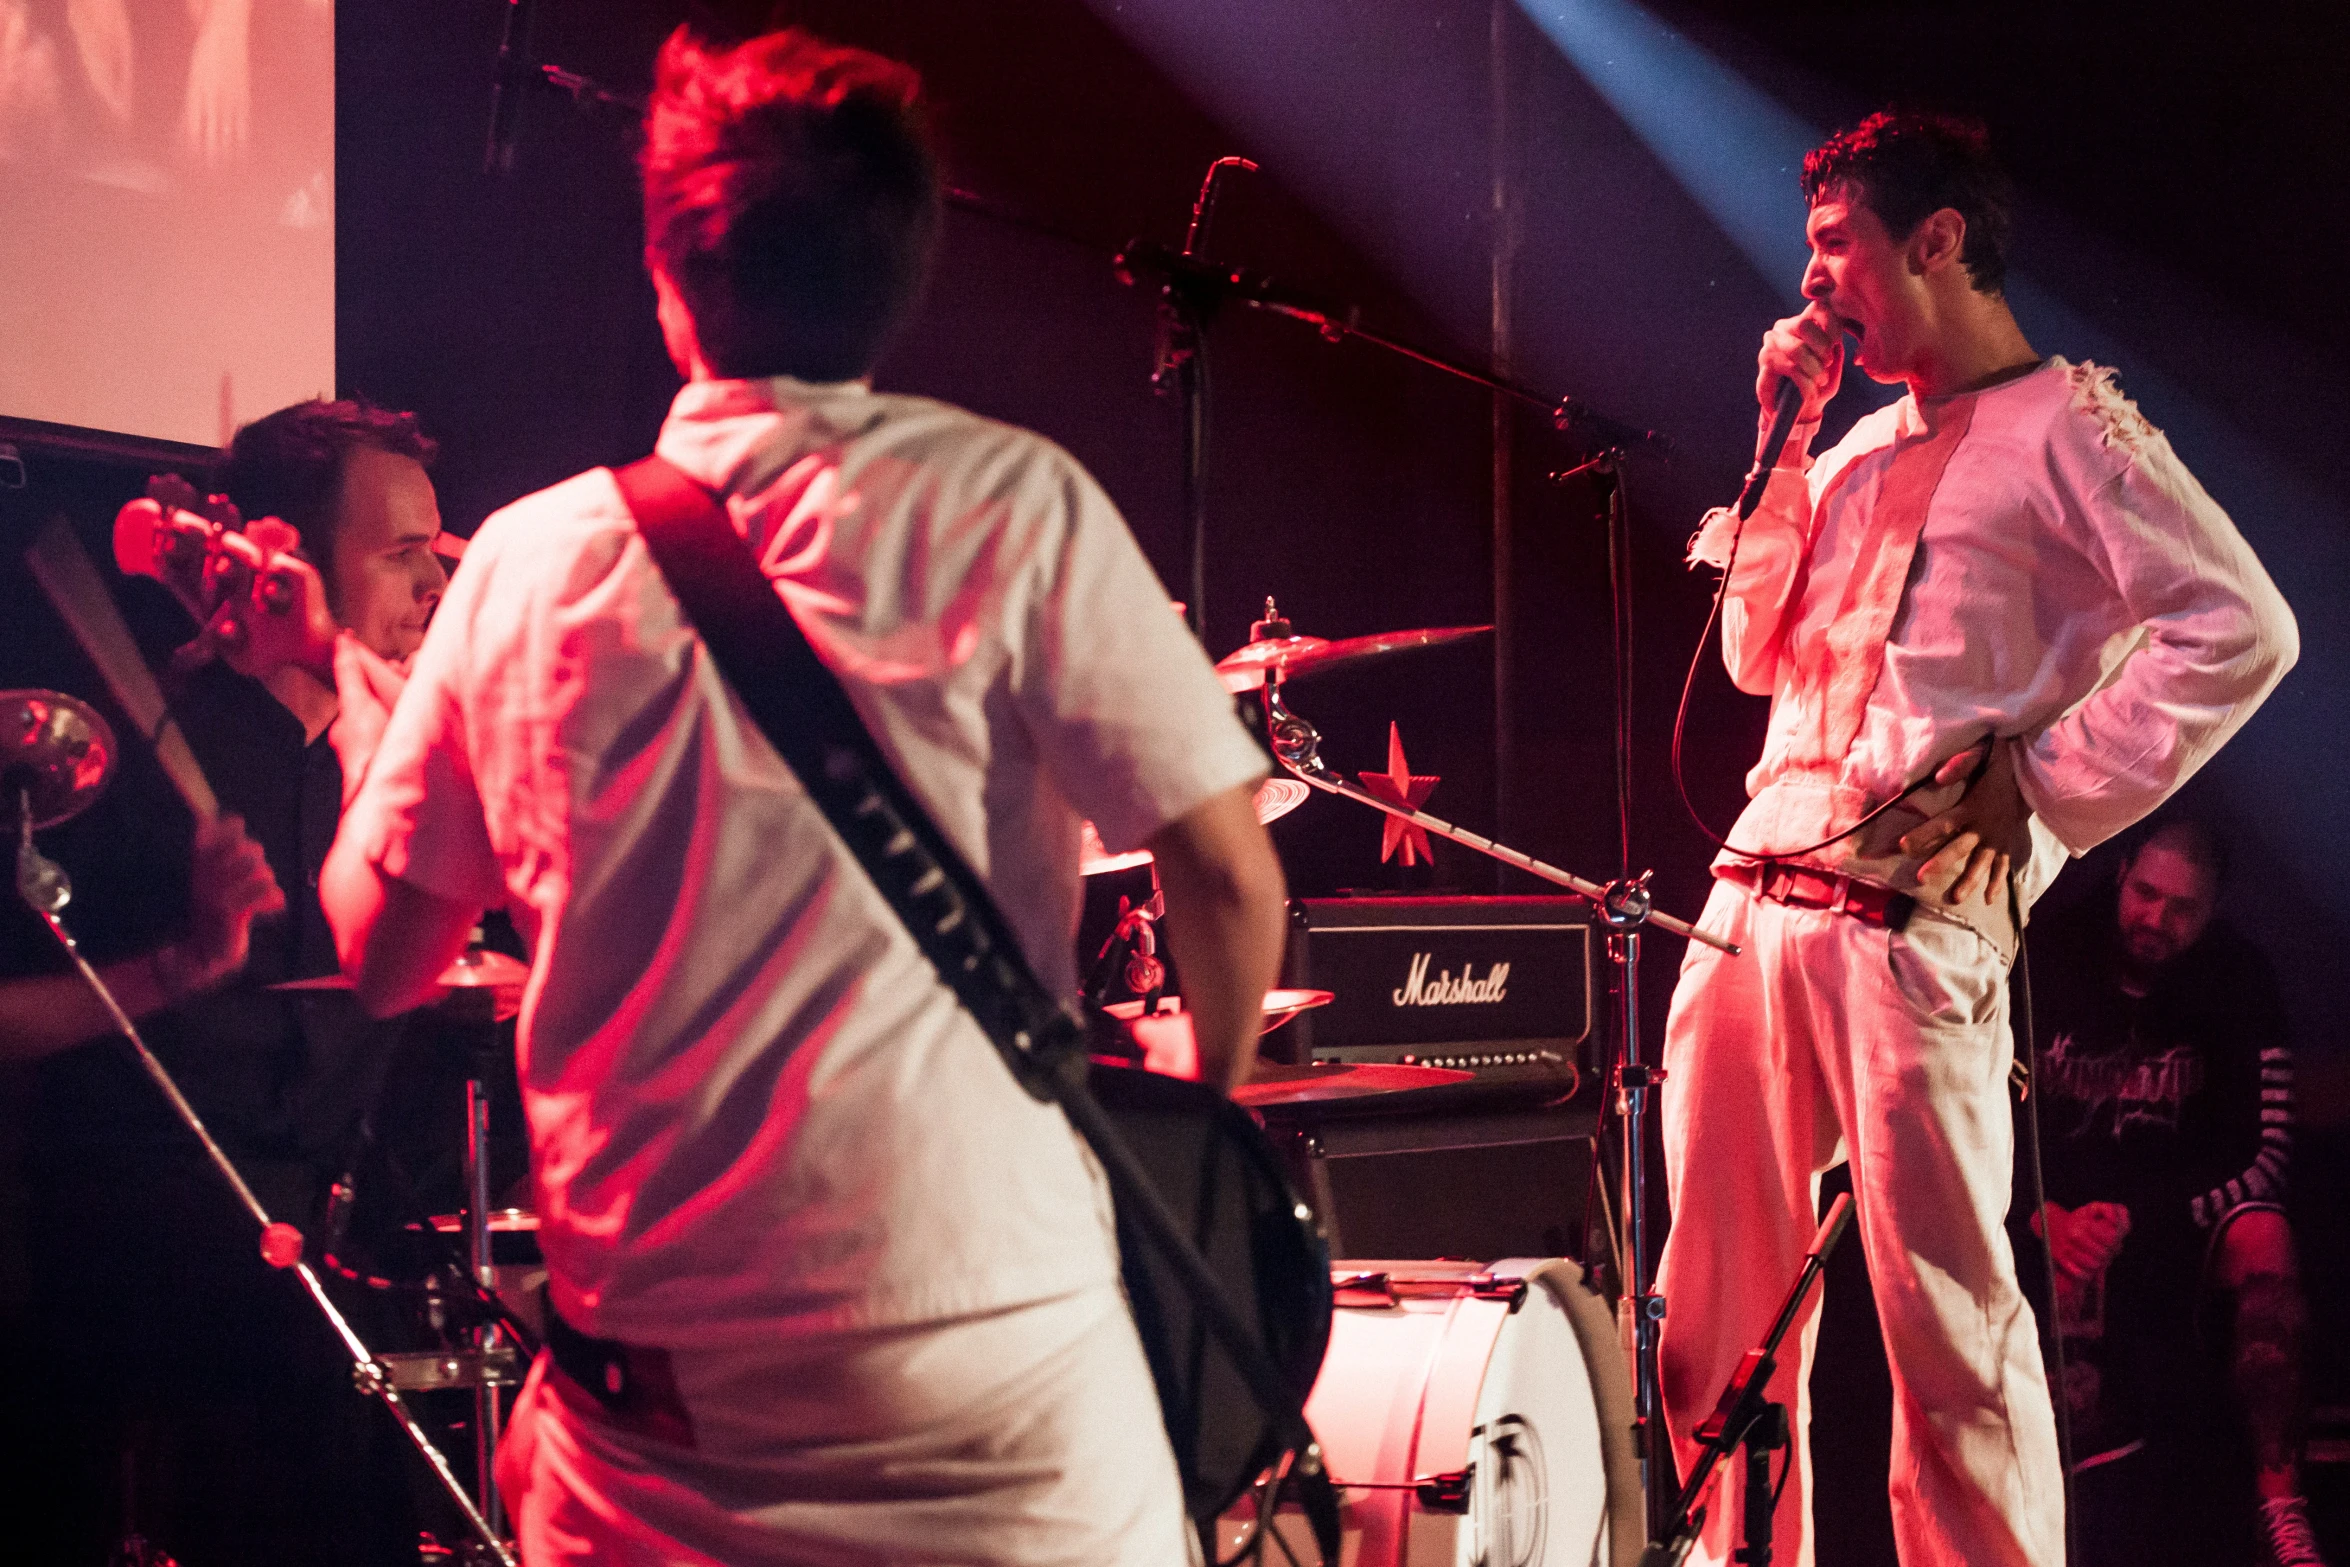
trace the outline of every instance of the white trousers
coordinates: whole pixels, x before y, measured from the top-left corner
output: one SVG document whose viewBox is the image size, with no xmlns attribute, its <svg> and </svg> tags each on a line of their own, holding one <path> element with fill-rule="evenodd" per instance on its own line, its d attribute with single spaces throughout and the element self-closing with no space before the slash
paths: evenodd
<svg viewBox="0 0 2350 1567">
<path fill-rule="evenodd" d="M 1970 929 L 1919 914 L 1898 934 L 1843 914 L 1786 907 L 1717 881 L 1703 924 L 1745 948 L 1737 958 L 1691 942 L 1666 1029 L 1663 1136 L 1674 1215 L 1658 1278 L 1668 1306 L 1662 1337 L 1663 1400 L 1684 1473 L 1697 1452 L 1690 1438 L 1747 1350 L 1762 1341 L 1815 1233 L 1820 1173 L 1849 1156 L 1856 1199 L 1855 1230 L 1872 1276 L 1894 1392 L 1890 1489 L 1894 1530 L 1903 1567 L 2061 1567 L 2064 1553 L 2063 1476 L 2033 1313 L 2020 1292 L 2004 1225 L 2013 1181 L 2006 964 Z M 1817 1332 L 1817 1293 L 1782 1352 L 1770 1395 L 1793 1416 L 1795 1466 L 1775 1514 L 1775 1560 L 1812 1567 L 1808 1380 Z M 1726 1467 L 1695 1561 L 1728 1563 L 1741 1519 L 1740 1465 Z"/>
<path fill-rule="evenodd" d="M 887 1564 L 983 1564 L 998 1567 L 1188 1567 L 1192 1539 L 1148 1367 L 1120 1292 L 1112 1287 L 964 1321 L 775 1342 L 744 1354 L 681 1353 L 673 1359 L 680 1397 L 695 1425 L 691 1450 L 614 1427 L 595 1400 L 540 1358 L 524 1388 L 498 1455 L 497 1474 L 527 1567 L 871 1567 Z"/>
</svg>

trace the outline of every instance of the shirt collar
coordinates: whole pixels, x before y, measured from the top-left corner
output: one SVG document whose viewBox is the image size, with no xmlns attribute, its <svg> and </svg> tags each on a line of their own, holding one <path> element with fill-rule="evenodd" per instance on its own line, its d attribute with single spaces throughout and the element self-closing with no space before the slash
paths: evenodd
<svg viewBox="0 0 2350 1567">
<path fill-rule="evenodd" d="M 674 397 L 669 417 L 671 422 L 717 419 L 782 411 L 837 397 L 871 395 L 870 378 L 828 382 L 809 382 L 785 375 L 767 378 L 688 381 Z"/>
<path fill-rule="evenodd" d="M 819 423 L 858 422 L 867 417 L 872 391 L 869 379 L 818 383 L 780 376 L 768 378 L 690 381 L 677 392 L 656 444 L 655 451 L 699 482 L 728 495 L 738 493 L 771 477 L 774 458 L 794 440 L 776 438 L 784 428 Z"/>
</svg>

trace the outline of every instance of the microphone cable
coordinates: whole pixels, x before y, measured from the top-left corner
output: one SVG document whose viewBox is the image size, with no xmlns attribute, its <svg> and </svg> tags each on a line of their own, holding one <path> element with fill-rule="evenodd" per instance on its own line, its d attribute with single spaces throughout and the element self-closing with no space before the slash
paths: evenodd
<svg viewBox="0 0 2350 1567">
<path fill-rule="evenodd" d="M 1808 846 L 1789 850 L 1761 851 L 1738 848 L 1710 827 L 1692 800 L 1686 781 L 1684 753 L 1686 726 L 1696 680 L 1721 615 L 1743 534 L 1746 519 L 1740 518 L 1733 532 L 1730 553 L 1722 568 L 1705 623 L 1694 646 L 1677 705 L 1670 746 L 1670 767 L 1677 794 L 1689 819 L 1703 837 L 1724 852 L 1752 862 L 1801 858 L 1829 847 L 1858 832 L 1932 782 L 1943 764 L 1939 763 L 1847 827 Z M 1988 763 L 1991 754 L 1988 748 L 1968 780 L 1970 787 Z"/>
<path fill-rule="evenodd" d="M 2024 1093 L 2026 1138 L 2034 1216 L 2039 1220 L 2040 1255 L 2049 1317 L 2046 1335 L 2047 1368 L 2056 1426 L 2065 1514 L 2066 1561 L 2079 1561 L 2077 1509 L 2074 1504 L 2074 1444 L 2066 1381 L 2066 1349 L 2057 1304 L 2058 1277 L 2048 1227 L 2041 1115 L 2042 1091 L 2033 1007 L 2028 938 L 2021 919 L 2020 903 L 2012 874 L 2009 883 L 2011 914 L 2016 916 L 2018 951 L 2012 988 L 2014 1021 L 2020 1026 L 2026 1074 Z"/>
</svg>

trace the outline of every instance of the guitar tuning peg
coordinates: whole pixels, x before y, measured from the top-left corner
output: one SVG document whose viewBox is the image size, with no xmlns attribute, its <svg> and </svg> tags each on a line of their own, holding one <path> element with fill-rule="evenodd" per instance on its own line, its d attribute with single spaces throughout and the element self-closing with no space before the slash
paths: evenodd
<svg viewBox="0 0 2350 1567">
<path fill-rule="evenodd" d="M 152 475 L 146 486 L 146 496 L 166 509 L 196 510 L 199 499 L 196 489 L 185 478 L 175 472 Z"/>
<path fill-rule="evenodd" d="M 299 548 L 301 540 L 297 529 L 275 517 L 262 517 L 247 523 L 242 532 L 267 555 L 290 552 Z"/>
</svg>

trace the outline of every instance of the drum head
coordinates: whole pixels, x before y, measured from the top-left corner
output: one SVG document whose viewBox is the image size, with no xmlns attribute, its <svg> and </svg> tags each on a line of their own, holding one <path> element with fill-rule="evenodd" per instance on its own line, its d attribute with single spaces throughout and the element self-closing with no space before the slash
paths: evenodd
<svg viewBox="0 0 2350 1567">
<path fill-rule="evenodd" d="M 1609 1308 L 1572 1261 L 1519 1259 L 1490 1263 L 1358 1261 L 1336 1264 L 1343 1285 L 1326 1364 L 1307 1409 L 1332 1472 L 1347 1498 L 1348 1556 L 1355 1567 L 1633 1567 L 1644 1547 L 1637 1465 L 1632 1456 L 1628 1376 Z M 1246 1521 L 1230 1521 L 1225 1551 L 1246 1537 Z M 1276 1527 L 1301 1541 L 1286 1512 Z"/>
<path fill-rule="evenodd" d="M 1631 1461 L 1629 1385 L 1607 1307 L 1570 1260 L 1499 1262 L 1493 1271 L 1525 1278 L 1527 1295 L 1501 1326 L 1478 1398 L 1470 1446 L 1472 1495 L 1457 1561 L 1497 1567 L 1527 1567 L 1564 1562 L 1609 1562 L 1628 1567 L 1641 1553 L 1637 1466 Z"/>
</svg>

